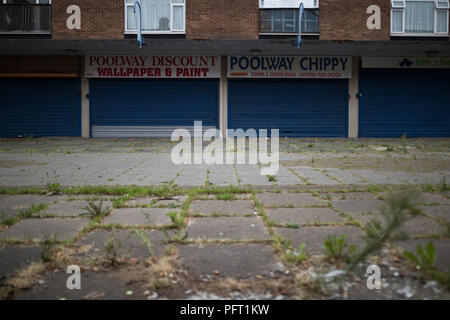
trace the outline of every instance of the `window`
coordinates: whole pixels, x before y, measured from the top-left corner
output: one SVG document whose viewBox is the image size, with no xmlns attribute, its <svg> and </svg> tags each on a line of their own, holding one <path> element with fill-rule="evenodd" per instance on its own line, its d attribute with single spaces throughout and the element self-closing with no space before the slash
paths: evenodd
<svg viewBox="0 0 450 320">
<path fill-rule="evenodd" d="M 404 0 L 396 1 L 398 0 L 392 0 L 391 2 L 392 8 L 405 8 L 406 5 Z"/>
<path fill-rule="evenodd" d="M 27 4 L 51 4 L 51 0 L 1 0 L 0 2 L 2 2 L 4 4 L 22 4 L 20 5 Z"/>
<path fill-rule="evenodd" d="M 449 0 L 405 0 L 407 1 L 391 0 L 391 33 L 394 35 L 411 35 L 416 36 L 431 35 L 448 35 L 449 7 L 450 9 Z"/>
<path fill-rule="evenodd" d="M 139 0 L 142 8 L 142 31 L 145 33 L 183 33 L 185 30 L 185 0 Z M 126 32 L 130 32 L 132 33 L 137 31 L 137 23 L 134 11 L 134 0 L 126 0 L 126 13 L 125 18 Z"/>
<path fill-rule="evenodd" d="M 319 8 L 319 0 L 259 0 L 259 5 L 260 9 L 291 8 L 299 8 L 301 2 L 303 2 L 305 8 L 309 8 L 310 9 L 315 8 Z"/>
<path fill-rule="evenodd" d="M 298 33 L 298 23 L 299 9 L 265 9 L 260 11 L 260 19 L 261 23 L 260 30 L 261 33 Z M 302 33 L 319 33 L 319 9 L 305 9 L 302 19 Z"/>
<path fill-rule="evenodd" d="M 0 0 L 0 33 L 26 33 L 51 34 L 51 0 Z"/>
</svg>

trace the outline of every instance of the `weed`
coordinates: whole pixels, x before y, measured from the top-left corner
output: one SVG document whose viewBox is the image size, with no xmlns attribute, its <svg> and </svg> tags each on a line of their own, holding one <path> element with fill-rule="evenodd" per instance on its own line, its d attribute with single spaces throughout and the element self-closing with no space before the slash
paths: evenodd
<svg viewBox="0 0 450 320">
<path fill-rule="evenodd" d="M 235 200 L 237 199 L 236 195 L 232 193 L 222 193 L 224 194 L 220 194 L 216 195 L 216 199 L 219 200 L 224 200 L 228 201 Z"/>
<path fill-rule="evenodd" d="M 179 230 L 173 233 L 173 235 L 170 235 L 168 231 L 165 229 L 161 229 L 167 238 L 168 240 L 168 242 L 184 242 L 188 237 L 188 233 L 184 230 Z"/>
<path fill-rule="evenodd" d="M 33 204 L 32 207 L 26 210 L 20 212 L 19 217 L 18 215 L 17 219 L 24 218 L 29 218 L 33 216 L 35 214 L 37 214 L 48 207 L 48 204 L 37 204 L 39 205 Z"/>
<path fill-rule="evenodd" d="M 439 189 L 441 191 L 449 191 L 450 189 L 450 188 L 447 184 L 446 182 L 446 178 L 444 175 L 441 180 L 441 183 Z"/>
<path fill-rule="evenodd" d="M 405 154 L 408 153 L 408 148 L 407 143 L 408 135 L 405 133 L 404 133 L 401 138 L 402 150 Z"/>
<path fill-rule="evenodd" d="M 420 209 L 415 206 L 414 202 L 419 196 L 419 191 L 413 189 L 393 194 L 387 197 L 387 206 L 380 209 L 380 212 L 383 218 L 384 224 L 377 219 L 373 219 L 366 224 L 365 233 L 366 242 L 364 247 L 361 252 L 354 256 L 353 260 L 347 271 L 350 271 L 354 269 L 361 261 L 365 260 L 367 256 L 380 250 L 385 243 L 396 235 L 397 231 L 405 221 L 422 213 Z"/>
<path fill-rule="evenodd" d="M 354 245 L 348 246 L 346 234 L 341 236 L 330 236 L 326 239 L 323 247 L 328 258 L 334 260 L 340 260 L 345 261 L 349 259 L 356 251 L 356 246 Z"/>
<path fill-rule="evenodd" d="M 148 249 L 150 254 L 150 258 L 154 256 L 154 248 L 151 242 L 151 239 L 141 230 L 137 229 L 133 229 L 131 232 L 141 239 L 143 245 L 145 245 Z"/>
<path fill-rule="evenodd" d="M 101 217 L 105 216 L 110 212 L 111 208 L 107 206 L 108 207 L 103 207 L 103 201 L 100 201 L 96 203 L 94 201 L 90 201 L 88 204 L 88 206 L 86 208 L 87 212 L 81 215 L 87 215 L 93 217 Z"/>
<path fill-rule="evenodd" d="M 301 243 L 297 249 L 297 251 L 293 251 L 293 256 L 295 257 L 295 261 L 301 262 L 307 259 L 307 254 L 305 249 L 306 245 L 307 244 Z"/>
<path fill-rule="evenodd" d="M 108 264 L 112 266 L 118 265 L 119 263 L 119 254 L 118 249 L 119 251 L 122 246 L 122 241 L 118 240 L 113 237 L 111 237 L 107 242 L 105 246 L 105 259 Z"/>
<path fill-rule="evenodd" d="M 37 263 L 33 263 L 25 268 L 19 271 L 19 273 L 12 278 L 8 279 L 6 282 L 6 284 L 11 286 L 16 289 L 28 289 L 32 287 L 37 281 L 39 275 L 45 271 L 45 264 L 38 262 Z"/>
<path fill-rule="evenodd" d="M 177 228 L 181 227 L 185 227 L 185 220 L 183 216 L 179 213 L 176 211 L 172 211 L 166 214 L 171 220 L 172 224 L 174 224 Z"/>
<path fill-rule="evenodd" d="M 433 243 L 429 242 L 425 248 L 425 249 L 419 244 L 416 249 L 417 255 L 409 251 L 405 251 L 404 253 L 404 257 L 411 261 L 421 268 L 425 270 L 429 270 L 434 268 L 434 267 L 436 256 L 435 248 Z"/>
<path fill-rule="evenodd" d="M 271 175 L 267 175 L 267 177 L 270 182 L 274 182 L 277 181 L 276 176 Z"/>
<path fill-rule="evenodd" d="M 286 262 L 291 263 L 296 263 L 301 262 L 307 259 L 307 254 L 305 249 L 306 245 L 304 244 L 300 244 L 296 251 L 293 249 L 291 240 L 285 239 L 281 236 L 277 234 L 274 235 L 274 240 L 275 244 L 279 251 L 281 251 L 282 256 Z"/>
<path fill-rule="evenodd" d="M 45 233 L 44 236 L 44 241 L 43 239 L 42 244 L 41 261 L 44 263 L 51 262 L 53 259 L 53 255 L 55 251 L 55 245 L 57 242 L 56 234 L 50 235 L 49 233 Z"/>
<path fill-rule="evenodd" d="M 46 187 L 47 193 L 55 195 L 60 194 L 61 190 L 60 184 L 56 182 L 57 183 L 52 183 L 48 182 Z"/>
<path fill-rule="evenodd" d="M 435 267 L 436 253 L 434 244 L 430 241 L 424 249 L 421 245 L 417 245 L 416 251 L 417 255 L 411 252 L 407 251 L 403 253 L 404 257 L 409 260 L 413 263 L 419 268 L 423 270 L 426 274 L 430 276 L 435 280 L 450 289 L 450 272 L 445 273 L 439 270 Z"/>
</svg>

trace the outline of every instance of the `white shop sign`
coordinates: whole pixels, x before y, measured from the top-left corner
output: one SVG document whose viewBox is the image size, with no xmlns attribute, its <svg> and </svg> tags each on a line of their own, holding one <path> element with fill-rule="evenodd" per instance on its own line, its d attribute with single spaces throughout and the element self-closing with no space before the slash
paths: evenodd
<svg viewBox="0 0 450 320">
<path fill-rule="evenodd" d="M 136 55 L 90 55 L 85 57 L 85 76 L 88 78 L 220 78 L 221 72 L 220 56 L 158 56 Z"/>
<path fill-rule="evenodd" d="M 421 57 L 362 57 L 362 68 L 399 68 L 408 69 L 431 68 L 450 68 L 450 57 L 439 57 L 435 58 Z"/>
<path fill-rule="evenodd" d="M 352 75 L 352 61 L 351 57 L 337 56 L 325 56 L 321 57 L 315 56 L 228 56 L 228 78 L 312 78 L 349 79 Z"/>
</svg>

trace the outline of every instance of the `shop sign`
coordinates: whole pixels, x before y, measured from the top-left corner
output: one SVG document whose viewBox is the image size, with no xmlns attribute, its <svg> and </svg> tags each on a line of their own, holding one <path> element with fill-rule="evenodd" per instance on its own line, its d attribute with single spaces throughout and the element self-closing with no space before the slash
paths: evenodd
<svg viewBox="0 0 450 320">
<path fill-rule="evenodd" d="M 252 56 L 230 56 L 228 59 L 228 77 L 233 78 L 323 78 L 346 79 L 351 78 L 352 72 L 352 61 L 351 57 L 341 56 Z"/>
<path fill-rule="evenodd" d="M 363 57 L 362 62 L 362 68 L 396 68 L 405 69 L 436 68 L 450 68 L 450 57 L 438 57 L 434 58 L 422 57 Z"/>
<path fill-rule="evenodd" d="M 85 76 L 88 78 L 220 78 L 221 70 L 220 56 L 158 56 L 136 55 L 90 55 L 85 57 Z"/>
</svg>

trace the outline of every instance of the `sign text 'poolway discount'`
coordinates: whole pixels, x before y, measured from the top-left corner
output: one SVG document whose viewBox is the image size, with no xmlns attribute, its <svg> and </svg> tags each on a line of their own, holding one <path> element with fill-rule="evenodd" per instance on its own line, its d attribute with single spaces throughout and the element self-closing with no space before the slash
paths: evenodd
<svg viewBox="0 0 450 320">
<path fill-rule="evenodd" d="M 86 57 L 85 66 L 85 74 L 87 78 L 220 78 L 221 65 L 219 56 L 141 56 L 119 55 L 91 55 Z"/>
<path fill-rule="evenodd" d="M 333 56 L 320 57 L 314 56 L 230 56 L 228 59 L 228 77 L 233 78 L 334 78 L 347 79 L 351 78 L 352 70 L 351 62 L 351 57 Z"/>
</svg>

